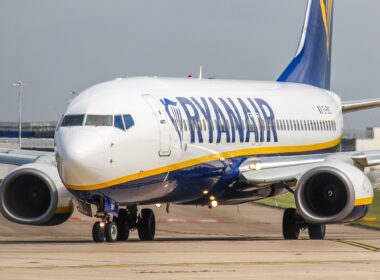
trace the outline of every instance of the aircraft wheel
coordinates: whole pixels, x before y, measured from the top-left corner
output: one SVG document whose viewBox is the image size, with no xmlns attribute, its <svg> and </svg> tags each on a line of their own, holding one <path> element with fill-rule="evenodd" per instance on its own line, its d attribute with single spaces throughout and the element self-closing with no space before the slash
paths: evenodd
<svg viewBox="0 0 380 280">
<path fill-rule="evenodd" d="M 308 228 L 309 238 L 313 240 L 323 240 L 325 237 L 326 229 L 326 225 L 324 224 L 308 224 Z"/>
<path fill-rule="evenodd" d="M 294 240 L 298 239 L 300 231 L 300 227 L 297 220 L 297 216 L 296 209 L 290 208 L 286 209 L 285 209 L 283 216 L 282 229 L 284 239 Z"/>
<path fill-rule="evenodd" d="M 116 217 L 112 220 L 116 223 L 118 231 L 118 235 L 117 240 L 121 241 L 125 241 L 128 240 L 129 236 L 130 230 L 128 223 L 128 213 L 126 209 L 120 209 L 118 215 L 118 217 Z"/>
<path fill-rule="evenodd" d="M 140 240 L 149 241 L 153 240 L 155 235 L 155 216 L 152 210 L 150 209 L 142 209 L 138 219 L 137 225 L 138 233 Z"/>
<path fill-rule="evenodd" d="M 105 233 L 105 237 L 107 242 L 115 242 L 117 240 L 118 236 L 118 230 L 117 226 L 115 222 L 108 222 L 105 227 L 104 231 Z"/>
<path fill-rule="evenodd" d="M 95 222 L 92 229 L 92 233 L 93 241 L 98 243 L 103 242 L 105 237 L 104 228 L 105 227 L 101 226 L 101 222 L 97 221 L 99 222 Z"/>
</svg>

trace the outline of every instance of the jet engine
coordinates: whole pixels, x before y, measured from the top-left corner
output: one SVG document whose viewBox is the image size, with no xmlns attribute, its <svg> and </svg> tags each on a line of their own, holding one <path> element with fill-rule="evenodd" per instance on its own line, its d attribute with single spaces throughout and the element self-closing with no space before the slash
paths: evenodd
<svg viewBox="0 0 380 280">
<path fill-rule="evenodd" d="M 349 164 L 339 161 L 327 162 L 320 166 L 315 167 L 304 173 L 297 183 L 295 195 L 296 204 L 298 213 L 307 221 L 311 223 L 322 224 L 351 222 L 359 219 L 366 215 L 371 200 L 373 196 L 373 187 L 367 176 L 359 169 Z"/>
<path fill-rule="evenodd" d="M 13 222 L 30 225 L 57 225 L 66 221 L 71 215 L 73 211 L 73 201 L 71 195 L 64 186 L 58 174 L 56 166 L 52 163 L 39 163 L 35 163 L 27 164 L 19 167 L 10 172 L 3 180 L 0 187 L 0 210 L 4 217 Z"/>
</svg>

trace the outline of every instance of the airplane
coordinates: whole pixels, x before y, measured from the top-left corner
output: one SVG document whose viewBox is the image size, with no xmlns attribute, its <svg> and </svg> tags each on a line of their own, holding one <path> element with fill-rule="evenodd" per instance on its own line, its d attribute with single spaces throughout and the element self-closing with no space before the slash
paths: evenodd
<svg viewBox="0 0 380 280">
<path fill-rule="evenodd" d="M 364 172 L 364 168 L 380 164 L 380 151 L 360 152 L 339 152 L 343 129 L 343 114 L 380 106 L 380 99 L 342 102 L 338 95 L 330 91 L 330 80 L 332 52 L 333 0 L 309 0 L 299 47 L 294 58 L 275 82 L 204 79 L 145 77 L 120 78 L 93 86 L 74 97 L 55 129 L 55 153 L 44 153 L 19 150 L 0 150 L 0 162 L 19 166 L 5 177 L 0 188 L 0 211 L 8 220 L 21 224 L 47 226 L 64 223 L 71 215 L 75 206 L 82 214 L 98 218 L 92 229 L 92 237 L 95 242 L 127 241 L 131 230 L 137 230 L 140 240 L 154 240 L 156 224 L 154 211 L 143 206 L 157 204 L 199 205 L 212 208 L 221 205 L 233 205 L 255 201 L 289 192 L 294 194 L 296 208 L 285 209 L 282 224 L 283 239 L 298 239 L 301 230 L 308 230 L 310 239 L 325 239 L 326 224 L 347 223 L 363 218 L 373 201 L 373 187 Z"/>
</svg>

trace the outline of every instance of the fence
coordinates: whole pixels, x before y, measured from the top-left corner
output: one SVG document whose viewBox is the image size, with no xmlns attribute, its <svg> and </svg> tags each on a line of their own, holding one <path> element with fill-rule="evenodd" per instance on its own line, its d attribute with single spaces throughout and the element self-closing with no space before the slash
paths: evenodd
<svg viewBox="0 0 380 280">
<path fill-rule="evenodd" d="M 57 122 L 53 121 L 47 122 L 22 122 L 22 138 L 54 138 L 54 134 Z M 15 138 L 19 136 L 19 127 L 17 122 L 0 122 L 0 137 Z"/>
</svg>

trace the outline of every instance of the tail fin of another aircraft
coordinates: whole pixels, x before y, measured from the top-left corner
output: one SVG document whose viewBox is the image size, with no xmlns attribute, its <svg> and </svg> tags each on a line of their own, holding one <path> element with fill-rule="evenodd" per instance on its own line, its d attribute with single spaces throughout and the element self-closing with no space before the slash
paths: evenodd
<svg viewBox="0 0 380 280">
<path fill-rule="evenodd" d="M 295 57 L 279 78 L 278 81 L 283 82 L 291 82 L 307 84 L 330 90 L 331 59 L 332 36 L 333 16 L 333 0 L 309 0 L 306 15 L 303 31 L 299 47 Z"/>
</svg>

